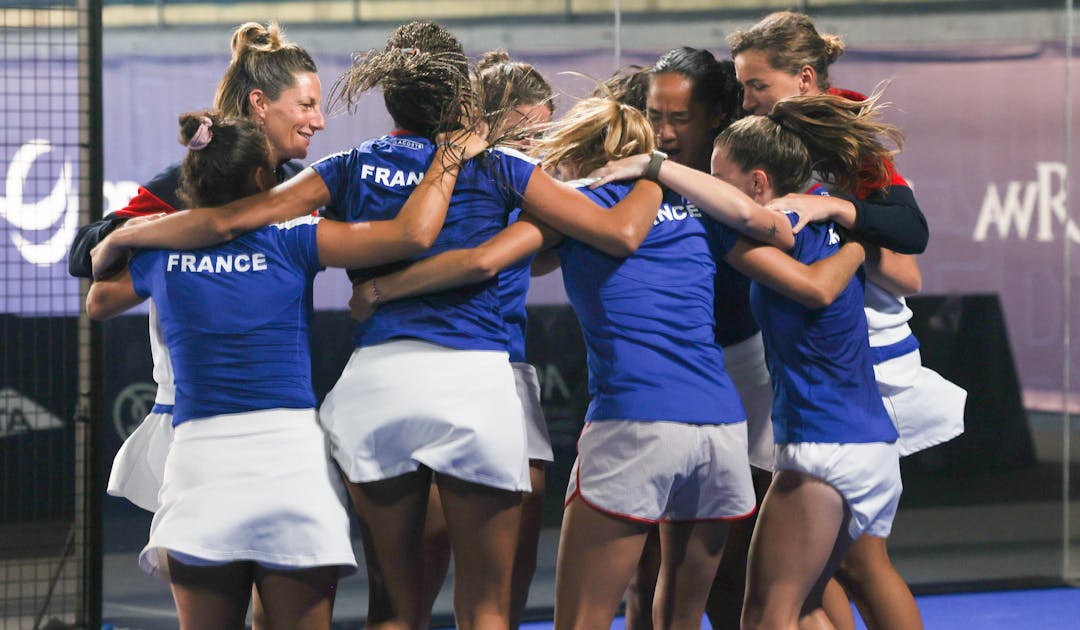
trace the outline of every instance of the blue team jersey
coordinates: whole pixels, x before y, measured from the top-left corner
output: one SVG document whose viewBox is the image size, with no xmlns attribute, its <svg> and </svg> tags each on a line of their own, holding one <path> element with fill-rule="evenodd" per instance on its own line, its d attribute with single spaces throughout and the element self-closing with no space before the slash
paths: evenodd
<svg viewBox="0 0 1080 630">
<path fill-rule="evenodd" d="M 586 420 L 619 420 L 675 421 L 699 424 L 733 423 L 745 420 L 746 415 L 733 384 L 724 370 L 722 352 L 714 337 L 713 284 L 715 257 L 726 253 L 735 242 L 735 234 L 702 215 L 699 209 L 676 195 L 667 192 L 649 234 L 634 255 L 622 260 L 568 238 L 558 249 L 566 291 L 580 321 L 586 344 L 591 399 Z M 611 183 L 593 190 L 581 190 L 601 205 L 609 208 L 629 193 L 629 183 Z"/>
<path fill-rule="evenodd" d="M 724 348 L 748 339 L 760 330 L 750 308 L 749 298 L 750 280 L 722 260 L 717 260 L 717 271 L 714 284 L 716 321 L 715 332 L 717 342 Z"/>
<path fill-rule="evenodd" d="M 309 332 L 312 309 L 312 285 L 319 268 L 315 219 L 308 217 L 285 224 L 264 227 L 218 247 L 192 251 L 147 250 L 136 253 L 129 265 L 136 293 L 154 300 L 173 366 L 176 390 L 173 424 L 217 415 L 277 408 L 313 408 L 316 402 L 312 387 Z"/>
<path fill-rule="evenodd" d="M 325 215 L 348 222 L 386 220 L 394 218 L 430 165 L 435 146 L 426 138 L 409 135 L 392 135 L 369 141 L 350 151 L 330 156 L 312 165 L 328 187 L 332 198 Z M 381 305 L 370 319 L 358 326 L 353 338 L 359 348 L 397 338 L 412 337 L 461 350 L 505 350 L 507 345 L 506 327 L 500 314 L 497 277 L 489 281 L 442 292 L 400 300 Z M 406 261 L 364 270 L 353 275 L 365 279 L 389 273 L 415 261 L 449 250 L 476 247 L 506 227 L 508 214 L 521 205 L 521 197 L 535 168 L 535 162 L 516 152 L 496 148 L 467 163 L 459 173 L 443 228 L 429 251 Z"/>
<path fill-rule="evenodd" d="M 861 269 L 831 306 L 821 309 L 808 309 L 797 302 L 756 282 L 751 284 L 751 307 L 763 331 L 767 359 L 774 391 L 772 418 L 776 443 L 850 443 L 893 442 L 899 436 L 884 407 L 876 384 L 864 310 L 864 273 Z M 806 265 L 836 253 L 841 243 L 832 225 L 810 223 L 797 234 L 792 256 Z M 788 216 L 794 226 L 798 216 L 793 214 Z"/>
<path fill-rule="evenodd" d="M 536 255 L 530 255 L 504 269 L 498 275 L 498 293 L 502 316 L 505 323 L 508 337 L 507 349 L 512 362 L 521 363 L 526 362 L 525 348 L 526 344 L 527 321 L 526 300 L 531 278 L 531 267 Z M 520 209 L 516 209 L 510 214 L 509 222 L 513 223 L 520 215 Z"/>
</svg>

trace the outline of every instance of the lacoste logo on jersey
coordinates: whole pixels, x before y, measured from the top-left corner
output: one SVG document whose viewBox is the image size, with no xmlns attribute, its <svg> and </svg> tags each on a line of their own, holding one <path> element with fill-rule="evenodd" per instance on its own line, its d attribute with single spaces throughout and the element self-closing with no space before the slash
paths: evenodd
<svg viewBox="0 0 1080 630">
<path fill-rule="evenodd" d="M 393 138 L 390 142 L 393 146 L 398 146 L 414 150 L 422 150 L 424 147 L 423 143 L 413 140 L 405 138 Z"/>
</svg>

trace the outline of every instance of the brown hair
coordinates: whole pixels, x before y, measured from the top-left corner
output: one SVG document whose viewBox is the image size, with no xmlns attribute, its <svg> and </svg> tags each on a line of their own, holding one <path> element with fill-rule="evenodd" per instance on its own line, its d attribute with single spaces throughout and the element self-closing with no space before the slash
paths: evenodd
<svg viewBox="0 0 1080 630">
<path fill-rule="evenodd" d="M 188 146 L 199 131 L 204 118 L 210 121 L 210 138 L 202 149 L 190 149 L 182 162 L 178 195 L 187 207 L 218 206 L 260 191 L 253 176 L 259 167 L 271 169 L 269 144 L 260 126 L 249 119 L 241 117 L 228 117 L 208 109 L 182 114 L 179 118 L 181 144 Z"/>
<path fill-rule="evenodd" d="M 794 75 L 804 66 L 811 66 L 815 71 L 819 90 L 824 91 L 829 89 L 828 68 L 844 51 L 845 47 L 839 36 L 828 34 L 819 34 L 810 17 L 800 13 L 785 11 L 770 14 L 746 31 L 736 31 L 728 37 L 731 58 L 747 50 L 757 50 L 765 53 L 770 67 Z"/>
<path fill-rule="evenodd" d="M 588 173 L 609 161 L 652 151 L 654 147 L 654 136 L 651 126 L 643 113 L 629 105 L 618 102 L 610 98 L 590 97 L 577 102 L 560 120 L 552 124 L 545 136 L 536 143 L 535 150 L 538 155 L 543 155 L 542 166 L 549 170 L 562 166 L 571 167 L 578 176 Z"/>
<path fill-rule="evenodd" d="M 636 65 L 631 65 L 618 71 L 604 81 L 602 85 L 593 91 L 593 96 L 608 96 L 619 102 L 631 106 L 640 111 L 645 112 L 651 69 Z"/>
<path fill-rule="evenodd" d="M 477 64 L 475 76 L 474 89 L 483 110 L 484 117 L 489 129 L 489 138 L 495 143 L 511 143 L 536 133 L 537 129 L 535 125 L 524 124 L 506 125 L 506 116 L 517 107 L 543 105 L 553 114 L 555 107 L 553 90 L 544 77 L 530 64 L 512 60 L 506 51 L 496 50 L 484 53 Z"/>
<path fill-rule="evenodd" d="M 316 64 L 303 48 L 286 40 L 283 29 L 274 21 L 264 25 L 254 22 L 248 22 L 240 26 L 234 31 L 231 42 L 232 60 L 217 88 L 214 101 L 214 108 L 226 117 L 245 117 L 250 115 L 249 95 L 254 89 L 262 90 L 271 101 L 277 100 L 283 91 L 295 85 L 297 74 L 317 72 Z"/>
<path fill-rule="evenodd" d="M 730 160 L 745 171 L 759 167 L 768 174 L 777 196 L 802 191 L 812 174 L 816 173 L 839 191 L 852 194 L 860 190 L 885 188 L 890 180 L 889 171 L 892 156 L 901 149 L 903 137 L 898 127 L 879 121 L 881 92 L 877 92 L 864 102 L 827 94 L 792 97 L 779 101 L 769 115 L 748 117 L 734 123 L 717 137 L 716 146 L 725 149 Z M 887 149 L 883 141 L 895 144 L 896 150 Z"/>
<path fill-rule="evenodd" d="M 469 65 L 461 44 L 452 33 L 434 22 L 420 21 L 399 26 L 391 35 L 384 49 L 354 54 L 352 66 L 334 83 L 329 101 L 342 104 L 350 111 L 354 111 L 361 95 L 376 87 L 381 88 L 387 110 L 398 127 L 432 139 L 439 133 L 470 126 L 479 108 L 469 78 Z"/>
</svg>

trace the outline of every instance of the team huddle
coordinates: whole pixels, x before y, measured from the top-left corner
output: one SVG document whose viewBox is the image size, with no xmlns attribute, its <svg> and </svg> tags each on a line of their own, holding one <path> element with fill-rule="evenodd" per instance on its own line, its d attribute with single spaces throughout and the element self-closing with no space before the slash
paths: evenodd
<svg viewBox="0 0 1080 630">
<path fill-rule="evenodd" d="M 148 299 L 157 396 L 153 411 L 123 445 L 114 462 L 108 490 L 155 514 L 139 566 L 169 579 L 182 628 L 242 628 L 253 601 L 254 628 L 329 628 L 338 579 L 358 570 L 350 535 L 350 509 L 357 519 L 370 592 L 367 628 L 425 628 L 452 560 L 456 626 L 498 630 L 519 627 L 536 565 L 546 464 L 554 460 L 536 375 L 524 351 L 529 277 L 559 269 L 586 341 L 590 399 L 565 500 L 556 570 L 554 628 L 607 629 L 625 600 L 627 628 L 699 628 L 706 613 L 714 628 L 855 628 L 851 602 L 871 630 L 922 628 L 914 598 L 889 560 L 886 545 L 901 494 L 899 458 L 960 434 L 966 393 L 922 365 L 904 298 L 922 287 L 915 256 L 926 248 L 929 229 L 910 187 L 892 165 L 903 136 L 880 118 L 880 92 L 868 97 L 829 86 L 828 70 L 844 47 L 801 14 L 781 11 L 729 36 L 730 61 L 688 46 L 664 53 L 651 67 L 623 70 L 557 117 L 554 90 L 535 68 L 495 50 L 472 62 L 453 33 L 433 22 L 411 22 L 394 30 L 383 49 L 361 54 L 331 88 L 328 100 L 352 110 L 362 94 L 378 89 L 395 126 L 389 133 L 303 167 L 311 137 L 325 127 L 317 65 L 274 24 L 247 23 L 233 32 L 232 59 L 210 109 L 180 115 L 180 139 L 188 154 L 145 185 L 127 207 L 79 230 L 69 258 L 72 274 L 94 278 L 85 304 L 90 318 L 111 318 Z M 312 388 L 310 336 L 315 275 L 329 265 L 349 270 L 355 349 L 336 384 L 319 407 Z"/>
</svg>

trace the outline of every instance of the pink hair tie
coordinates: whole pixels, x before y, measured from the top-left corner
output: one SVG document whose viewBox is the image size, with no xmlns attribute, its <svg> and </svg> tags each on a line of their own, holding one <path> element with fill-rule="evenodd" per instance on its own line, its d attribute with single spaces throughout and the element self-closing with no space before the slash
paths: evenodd
<svg viewBox="0 0 1080 630">
<path fill-rule="evenodd" d="M 206 147 L 212 139 L 213 135 L 210 129 L 212 126 L 212 121 L 209 117 L 203 116 L 200 121 L 200 125 L 196 132 L 186 144 L 187 148 L 193 151 L 199 151 Z"/>
</svg>

